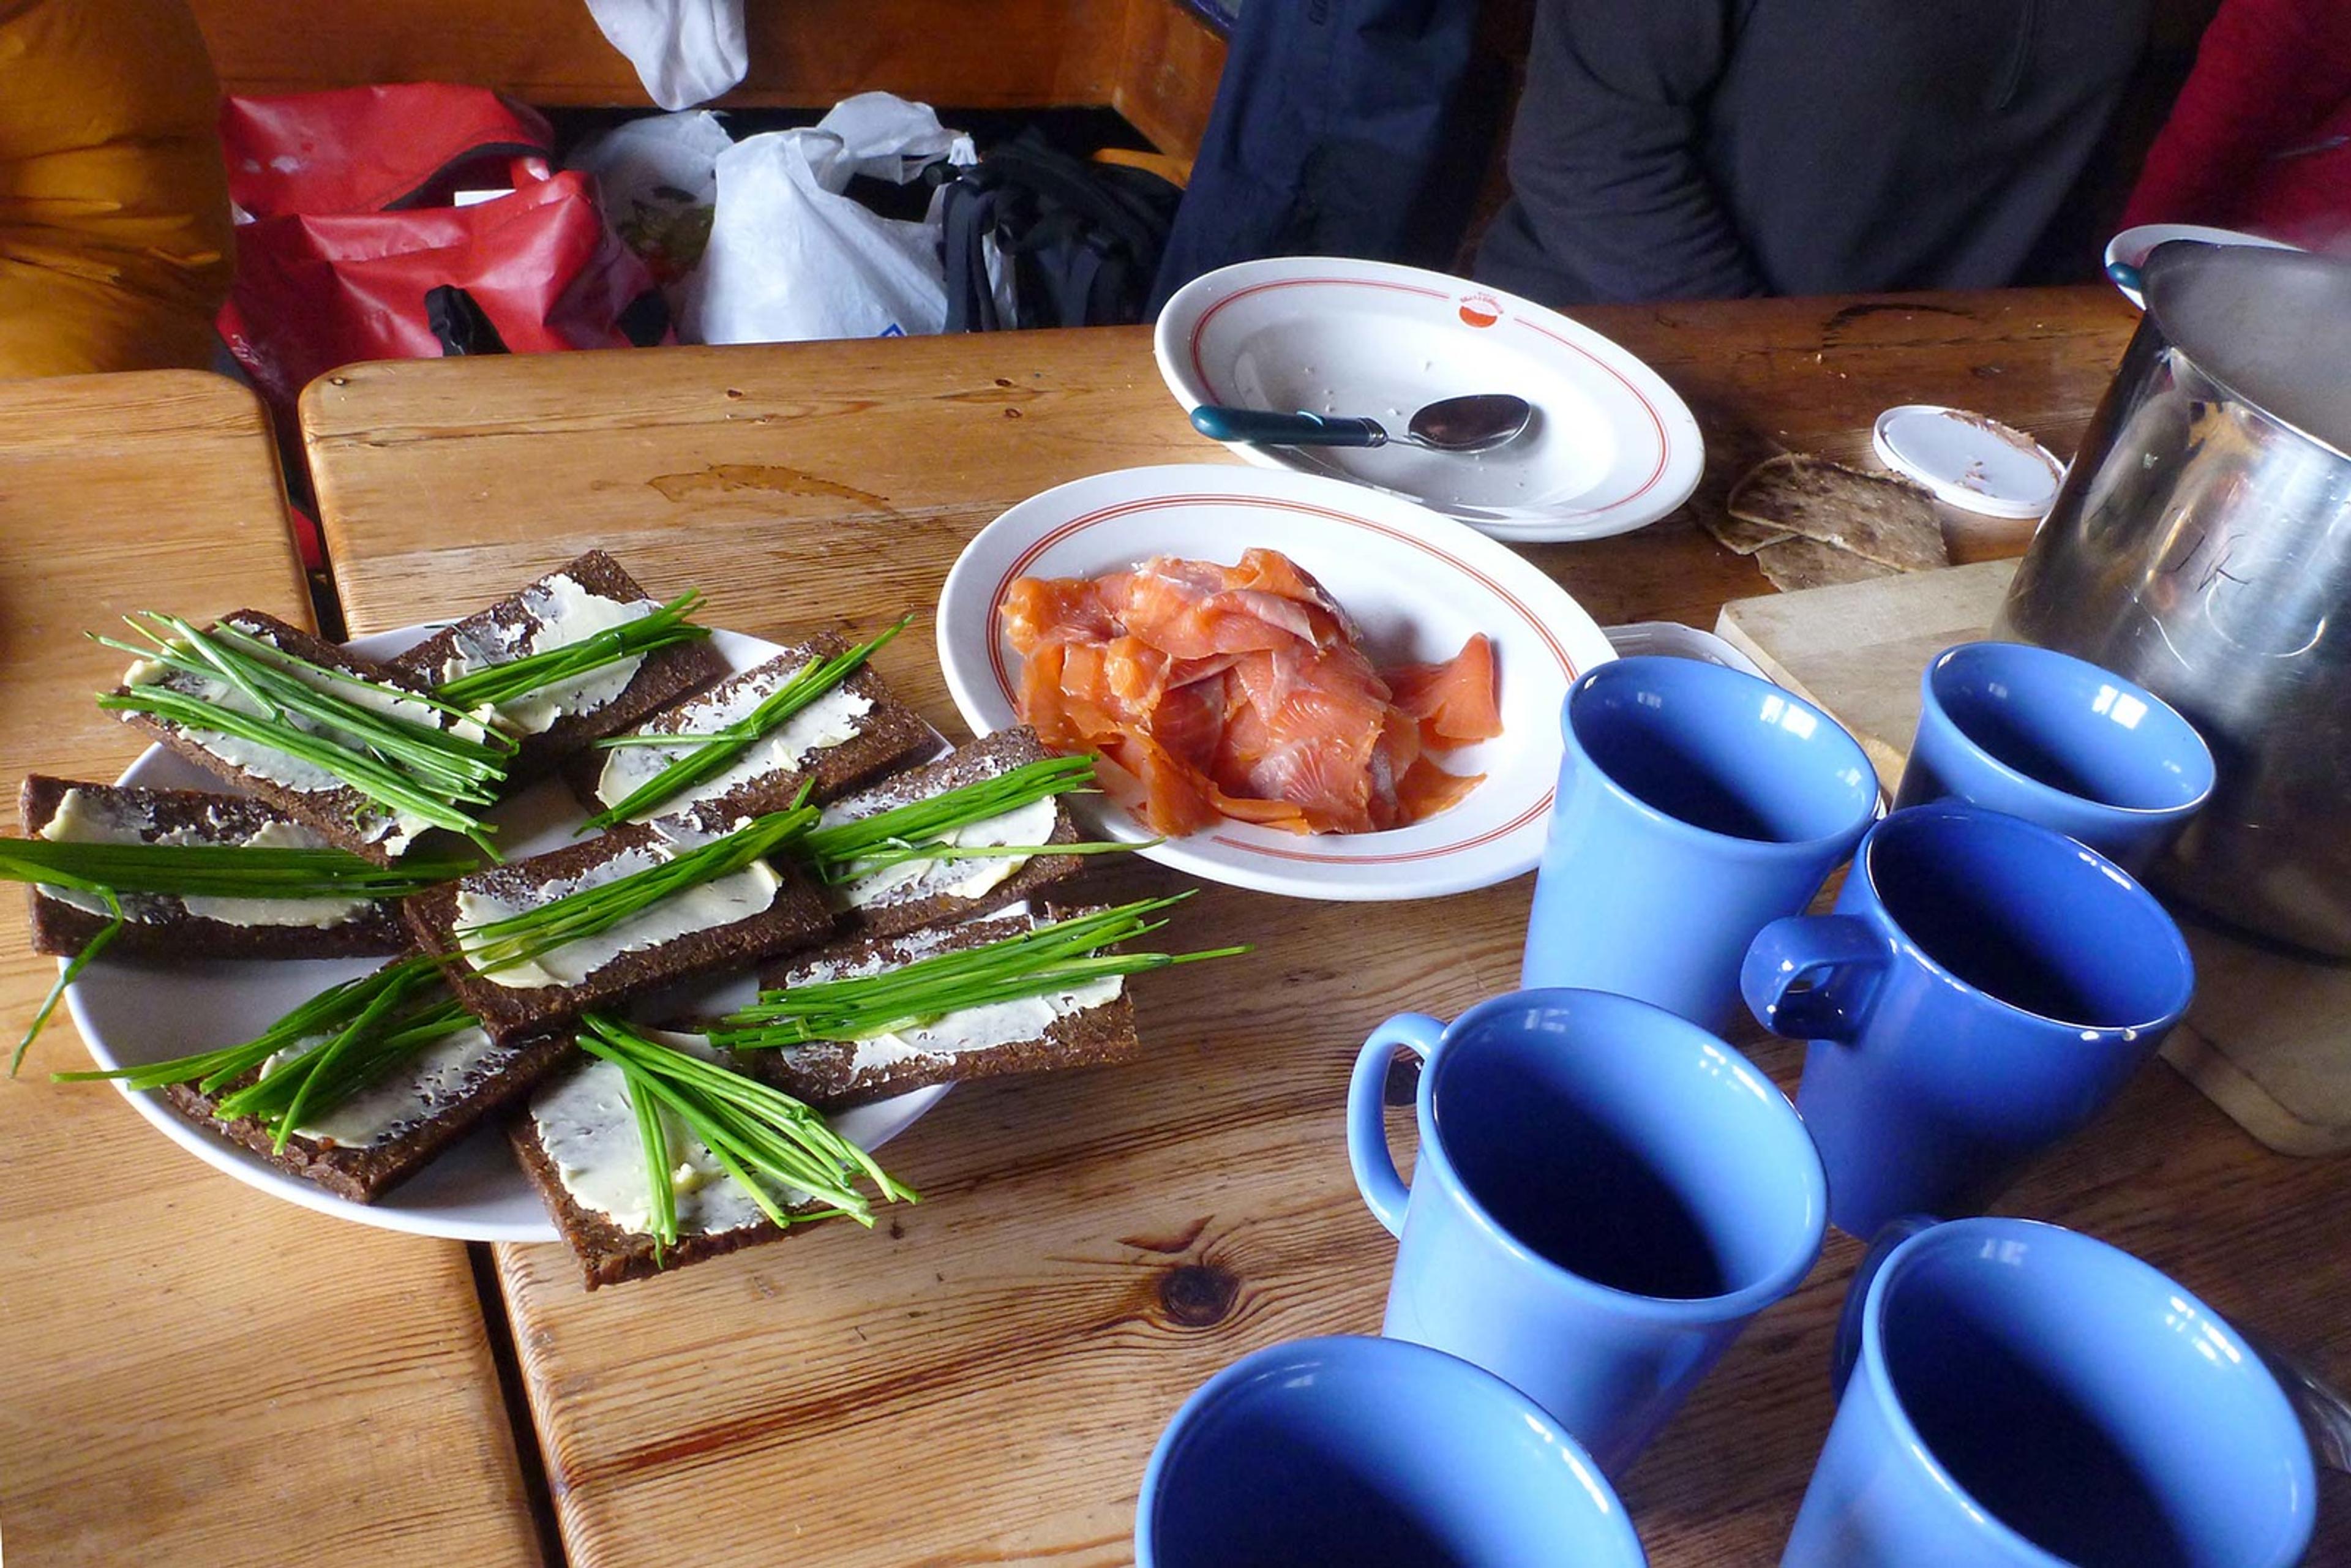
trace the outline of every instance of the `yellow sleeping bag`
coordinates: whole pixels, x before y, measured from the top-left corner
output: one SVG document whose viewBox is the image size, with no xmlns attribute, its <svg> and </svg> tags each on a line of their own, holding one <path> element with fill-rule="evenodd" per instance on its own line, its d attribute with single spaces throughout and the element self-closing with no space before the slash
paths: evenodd
<svg viewBox="0 0 2351 1568">
<path fill-rule="evenodd" d="M 0 378 L 212 363 L 214 314 L 228 291 L 231 273 L 230 213 L 217 131 L 218 88 L 200 34 L 184 0 L 0 0 Z"/>
</svg>

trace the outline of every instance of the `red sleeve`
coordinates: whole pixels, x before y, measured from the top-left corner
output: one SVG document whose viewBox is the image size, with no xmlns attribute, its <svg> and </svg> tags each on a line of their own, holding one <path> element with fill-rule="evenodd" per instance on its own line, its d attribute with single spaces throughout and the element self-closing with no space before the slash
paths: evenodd
<svg viewBox="0 0 2351 1568">
<path fill-rule="evenodd" d="M 2194 67 L 2150 152 L 2123 216 L 2123 226 L 2158 222 L 2230 223 L 2237 193 L 2266 157 L 2293 146 L 2351 96 L 2351 6 L 2343 0 L 2224 0 L 2199 44 Z"/>
</svg>

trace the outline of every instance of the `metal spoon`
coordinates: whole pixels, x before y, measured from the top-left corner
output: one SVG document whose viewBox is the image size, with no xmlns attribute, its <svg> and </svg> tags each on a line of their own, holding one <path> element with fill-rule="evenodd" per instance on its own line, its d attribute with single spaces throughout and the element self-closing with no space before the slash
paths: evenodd
<svg viewBox="0 0 2351 1568">
<path fill-rule="evenodd" d="M 1475 394 L 1445 399 L 1424 406 L 1411 417 L 1405 431 L 1396 434 L 1370 418 L 1326 416 L 1303 412 L 1290 413 L 1209 405 L 1194 408 L 1190 417 L 1195 429 L 1215 440 L 1262 445 L 1376 447 L 1396 442 L 1440 452 L 1460 454 L 1486 452 L 1513 440 L 1527 429 L 1535 412 L 1525 399 L 1510 394 Z"/>
</svg>

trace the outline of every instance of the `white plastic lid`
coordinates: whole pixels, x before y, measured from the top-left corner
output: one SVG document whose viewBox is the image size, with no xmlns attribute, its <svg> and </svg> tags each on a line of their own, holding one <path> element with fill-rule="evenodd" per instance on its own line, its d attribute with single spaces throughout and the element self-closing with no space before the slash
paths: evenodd
<svg viewBox="0 0 2351 1568">
<path fill-rule="evenodd" d="M 2023 433 L 1977 413 L 1937 405 L 1903 405 L 1884 412 L 1874 423 L 1873 447 L 1886 465 L 1928 488 L 1939 500 L 1970 511 L 2007 518 L 2037 519 L 2044 516 L 2054 499 L 2064 471 L 2053 455 Z"/>
</svg>

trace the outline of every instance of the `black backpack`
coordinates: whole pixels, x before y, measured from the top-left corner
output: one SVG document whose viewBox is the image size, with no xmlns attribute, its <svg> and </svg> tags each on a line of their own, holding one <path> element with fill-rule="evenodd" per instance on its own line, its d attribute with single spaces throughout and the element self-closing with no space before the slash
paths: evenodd
<svg viewBox="0 0 2351 1568">
<path fill-rule="evenodd" d="M 1182 191 L 1146 170 L 1080 159 L 1056 150 L 1031 131 L 994 149 L 978 164 L 966 168 L 946 187 L 942 214 L 948 333 L 1037 327 L 1127 324 L 1142 322 Z M 1005 319 L 987 281 L 982 240 L 992 234 L 1013 276 L 1014 314 Z"/>
</svg>

